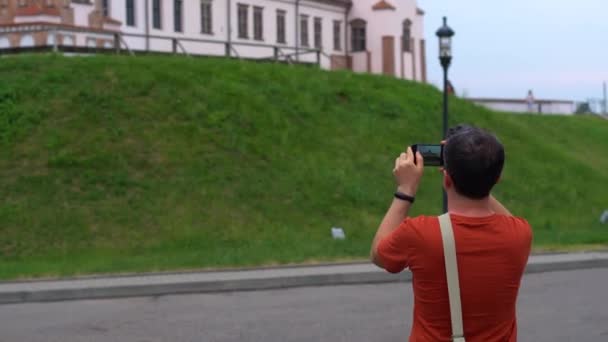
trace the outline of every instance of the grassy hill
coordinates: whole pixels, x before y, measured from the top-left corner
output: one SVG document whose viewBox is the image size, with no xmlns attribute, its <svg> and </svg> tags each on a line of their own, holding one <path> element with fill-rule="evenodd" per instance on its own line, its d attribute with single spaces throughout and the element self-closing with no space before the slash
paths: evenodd
<svg viewBox="0 0 608 342">
<path fill-rule="evenodd" d="M 441 121 L 441 94 L 431 86 L 381 77 L 340 72 L 324 72 L 311 68 L 221 60 L 172 57 L 98 57 L 23 56 L 2 59 L 0 67 L 0 278 L 107 272 L 200 268 L 366 258 L 374 231 L 390 201 L 394 187 L 391 171 L 395 157 L 408 143 L 440 141 Z M 454 98 L 451 104 L 451 124 L 470 122 L 496 132 L 506 146 L 507 160 L 503 180 L 494 193 L 516 214 L 527 217 L 534 227 L 536 248 L 608 244 L 607 227 L 599 225 L 599 216 L 608 206 L 608 121 L 589 117 L 552 117 L 495 113 Z M 412 214 L 438 214 L 441 208 L 439 172 L 428 168 Z M 344 227 L 348 239 L 334 242 L 330 237 L 331 226 Z"/>
</svg>

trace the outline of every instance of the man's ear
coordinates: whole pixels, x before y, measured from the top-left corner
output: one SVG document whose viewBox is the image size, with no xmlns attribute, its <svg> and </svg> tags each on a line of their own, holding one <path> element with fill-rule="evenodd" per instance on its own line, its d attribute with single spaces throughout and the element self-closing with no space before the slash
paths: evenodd
<svg viewBox="0 0 608 342">
<path fill-rule="evenodd" d="M 453 185 L 453 181 L 452 181 L 450 176 L 445 169 L 442 172 L 444 177 L 443 178 L 443 184 L 444 188 L 448 189 L 452 187 Z"/>
</svg>

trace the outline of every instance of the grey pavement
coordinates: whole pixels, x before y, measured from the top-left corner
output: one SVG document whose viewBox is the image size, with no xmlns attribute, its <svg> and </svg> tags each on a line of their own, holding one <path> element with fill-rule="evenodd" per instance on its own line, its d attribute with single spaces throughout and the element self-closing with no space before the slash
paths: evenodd
<svg viewBox="0 0 608 342">
<path fill-rule="evenodd" d="M 173 294 L 203 293 L 260 290 L 312 286 L 386 283 L 410 281 L 411 277 L 409 271 L 396 275 L 389 274 L 369 263 L 273 268 L 262 269 L 207 272 L 152 274 L 133 276 L 109 277 L 88 277 L 75 279 L 51 281 L 10 282 L 0 283 L 0 304 L 87 299 L 168 295 Z M 584 253 L 548 254 L 530 256 L 526 272 L 529 273 L 578 269 L 608 267 L 608 252 L 590 252 Z"/>
<path fill-rule="evenodd" d="M 327 287 L 308 287 L 276 290 L 116 299 L 4 305 L 0 307 L 0 341 L 41 342 L 99 342 L 103 341 L 176 342 L 202 341 L 207 342 L 292 342 L 329 341 L 333 342 L 406 341 L 411 326 L 413 297 L 410 284 L 397 283 Z M 581 270 L 528 274 L 524 277 L 518 303 L 519 341 L 548 342 L 564 341 L 591 342 L 608 341 L 608 296 L 605 291 L 608 280 L 608 269 L 587 269 Z"/>
</svg>

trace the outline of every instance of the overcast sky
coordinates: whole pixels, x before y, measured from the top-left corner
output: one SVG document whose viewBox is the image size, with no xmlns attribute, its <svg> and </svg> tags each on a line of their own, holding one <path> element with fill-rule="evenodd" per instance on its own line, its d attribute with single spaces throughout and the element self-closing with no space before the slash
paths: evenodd
<svg viewBox="0 0 608 342">
<path fill-rule="evenodd" d="M 602 96 L 602 81 L 608 81 L 608 0 L 514 0 L 502 1 L 480 0 L 417 0 L 419 7 L 426 11 L 425 32 L 427 43 L 428 80 L 438 86 L 442 80 L 442 70 L 439 64 L 436 31 L 441 25 L 441 16 L 447 16 L 449 25 L 456 33 L 453 42 L 454 59 L 450 71 L 450 78 L 459 95 L 465 91 L 469 97 L 501 97 L 520 98 L 525 97 L 528 89 L 533 89 L 536 98 L 583 100 L 592 97 L 598 98 Z"/>
</svg>

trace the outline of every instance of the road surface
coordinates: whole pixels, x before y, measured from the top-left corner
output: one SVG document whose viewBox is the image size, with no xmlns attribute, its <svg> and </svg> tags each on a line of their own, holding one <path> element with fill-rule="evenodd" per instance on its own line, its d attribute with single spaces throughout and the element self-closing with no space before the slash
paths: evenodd
<svg viewBox="0 0 608 342">
<path fill-rule="evenodd" d="M 411 320 L 412 297 L 410 284 L 390 284 L 307 288 L 256 292 L 169 296 L 150 298 L 139 298 L 11 305 L 0 305 L 0 341 L 39 342 L 66 341 L 133 341 L 138 342 L 177 341 L 250 341 L 254 342 L 337 341 L 407 341 Z M 608 269 L 587 270 L 533 274 L 525 276 L 518 305 L 519 341 L 549 342 L 562 341 L 593 342 L 608 341 Z"/>
</svg>

